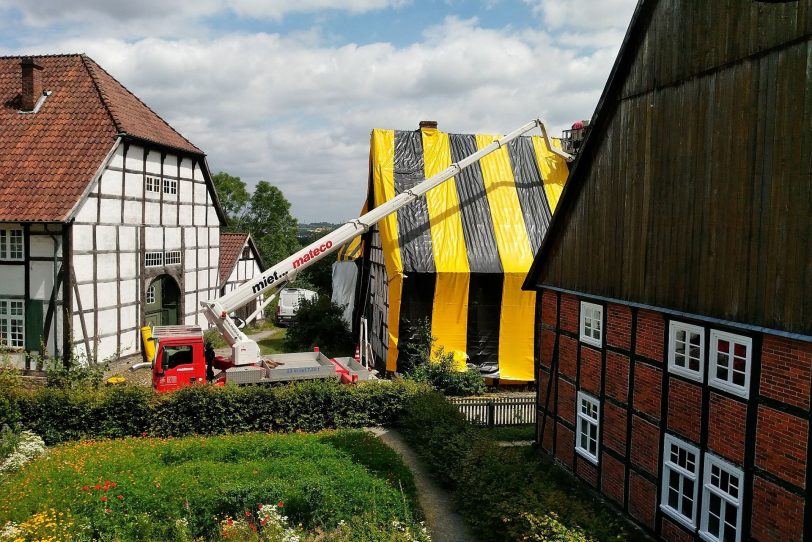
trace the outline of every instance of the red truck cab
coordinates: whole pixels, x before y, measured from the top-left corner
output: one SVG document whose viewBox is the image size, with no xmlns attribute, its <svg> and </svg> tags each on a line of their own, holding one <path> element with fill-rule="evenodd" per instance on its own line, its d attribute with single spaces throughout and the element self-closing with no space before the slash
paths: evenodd
<svg viewBox="0 0 812 542">
<path fill-rule="evenodd" d="M 206 382 L 206 366 L 203 335 L 200 326 L 159 326 L 154 328 L 152 340 L 155 341 L 155 357 L 152 364 L 152 377 L 154 389 L 160 393 L 174 390 L 187 386 Z"/>
</svg>

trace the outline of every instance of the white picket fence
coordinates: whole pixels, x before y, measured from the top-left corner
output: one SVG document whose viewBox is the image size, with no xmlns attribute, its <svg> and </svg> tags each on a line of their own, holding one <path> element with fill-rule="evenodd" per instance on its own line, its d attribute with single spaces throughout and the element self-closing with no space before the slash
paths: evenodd
<svg viewBox="0 0 812 542">
<path fill-rule="evenodd" d="M 502 396 L 474 397 L 448 397 L 449 401 L 457 406 L 466 419 L 473 424 L 492 427 L 497 426 L 534 424 L 536 420 L 536 394 L 506 394 Z"/>
</svg>

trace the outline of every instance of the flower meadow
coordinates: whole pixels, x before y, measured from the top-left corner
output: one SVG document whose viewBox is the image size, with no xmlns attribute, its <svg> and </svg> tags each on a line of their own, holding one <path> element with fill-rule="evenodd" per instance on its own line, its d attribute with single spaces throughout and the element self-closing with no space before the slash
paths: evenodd
<svg viewBox="0 0 812 542">
<path fill-rule="evenodd" d="M 0 475 L 0 541 L 137 540 L 224 540 L 286 542 L 370 540 L 429 541 L 428 535 L 420 525 L 412 476 L 396 454 L 368 433 L 350 430 L 305 434 L 245 434 L 215 437 L 149 438 L 91 441 L 59 445 L 13 472 Z"/>
</svg>

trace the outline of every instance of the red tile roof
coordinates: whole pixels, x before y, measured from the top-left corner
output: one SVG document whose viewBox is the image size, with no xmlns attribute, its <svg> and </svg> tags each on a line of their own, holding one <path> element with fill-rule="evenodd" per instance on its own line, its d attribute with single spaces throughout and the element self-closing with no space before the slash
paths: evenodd
<svg viewBox="0 0 812 542">
<path fill-rule="evenodd" d="M 43 89 L 52 92 L 37 113 L 20 113 L 21 73 L 20 64 L 22 57 L 0 57 L 0 221 L 65 221 L 111 150 L 117 134 L 124 133 L 130 137 L 200 155 L 202 151 L 189 142 L 91 59 L 85 55 L 34 56 L 35 64 L 41 65 Z"/>
<path fill-rule="evenodd" d="M 242 250 L 250 235 L 246 233 L 220 233 L 219 261 L 219 267 L 220 285 L 222 286 L 227 280 L 239 259 Z"/>
</svg>

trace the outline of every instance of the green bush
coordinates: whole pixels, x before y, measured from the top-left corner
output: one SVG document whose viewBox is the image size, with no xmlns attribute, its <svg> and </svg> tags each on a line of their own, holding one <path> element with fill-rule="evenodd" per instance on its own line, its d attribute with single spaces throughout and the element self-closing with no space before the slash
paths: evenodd
<svg viewBox="0 0 812 542">
<path fill-rule="evenodd" d="M 469 369 L 459 370 L 455 363 L 453 353 L 445 353 L 443 346 L 435 348 L 437 340 L 431 333 L 431 327 L 428 318 L 423 318 L 410 328 L 399 344 L 398 366 L 400 370 L 407 378 L 420 382 L 427 382 L 436 389 L 448 396 L 461 396 L 482 395 L 486 390 L 484 379 L 478 371 Z M 433 360 L 431 355 L 434 351 Z"/>
<path fill-rule="evenodd" d="M 333 381 L 310 381 L 274 387 L 248 386 L 244 387 L 203 385 L 188 387 L 169 394 L 158 395 L 148 389 L 128 386 L 117 387 L 66 389 L 45 387 L 31 390 L 0 389 L 0 403 L 7 418 L 40 435 L 49 445 L 70 440 L 149 435 L 168 437 L 191 435 L 210 435 L 256 431 L 312 431 L 391 424 L 402 411 L 407 400 L 427 393 L 430 389 L 425 385 L 403 380 L 391 381 L 380 380 L 345 386 Z"/>
<path fill-rule="evenodd" d="M 331 357 L 351 356 L 354 352 L 355 342 L 342 317 L 343 312 L 342 308 L 331 301 L 329 296 L 322 295 L 313 300 L 302 299 L 298 309 L 289 326 L 284 343 L 288 351 L 310 351 L 316 346 Z"/>
<path fill-rule="evenodd" d="M 460 513 L 483 539 L 497 542 L 520 541 L 578 541 L 595 540 L 616 542 L 628 537 L 616 514 L 591 495 L 585 485 L 576 481 L 568 474 L 542 457 L 536 449 L 500 447 L 486 432 L 467 423 L 456 407 L 438 393 L 408 400 L 399 421 L 401 432 L 441 483 L 452 490 Z"/>
</svg>

